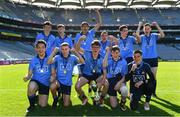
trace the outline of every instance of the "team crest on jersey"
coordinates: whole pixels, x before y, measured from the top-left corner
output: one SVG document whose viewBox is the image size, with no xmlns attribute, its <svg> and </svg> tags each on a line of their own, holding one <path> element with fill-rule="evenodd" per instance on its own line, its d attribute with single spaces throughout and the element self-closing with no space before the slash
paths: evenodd
<svg viewBox="0 0 180 117">
<path fill-rule="evenodd" d="M 110 69 L 110 74 L 116 74 L 121 73 L 122 69 L 122 66 L 118 66 L 120 67 L 116 67 L 116 68 L 113 72 L 113 68 L 111 66 Z"/>
<path fill-rule="evenodd" d="M 63 70 L 64 72 L 64 69 L 69 70 L 71 70 L 72 66 L 70 63 L 66 63 L 68 64 L 65 66 L 63 64 L 59 64 L 59 70 Z"/>
<path fill-rule="evenodd" d="M 43 66 L 42 68 L 39 66 L 36 67 L 38 73 L 47 73 L 48 71 L 48 66 Z"/>
<path fill-rule="evenodd" d="M 133 82 L 135 82 L 136 84 L 136 82 L 145 80 L 145 76 L 143 75 L 133 75 Z"/>
</svg>

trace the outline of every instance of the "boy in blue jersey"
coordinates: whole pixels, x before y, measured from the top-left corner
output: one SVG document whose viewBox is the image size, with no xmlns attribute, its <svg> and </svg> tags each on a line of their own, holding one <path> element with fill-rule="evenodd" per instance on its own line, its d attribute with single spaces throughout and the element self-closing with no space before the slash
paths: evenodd
<svg viewBox="0 0 180 117">
<path fill-rule="evenodd" d="M 107 31 L 103 31 L 101 34 L 101 41 L 100 42 L 101 46 L 100 53 L 104 59 L 106 52 L 106 48 L 109 47 L 113 47 L 111 46 L 118 42 L 119 41 L 115 38 L 113 37 L 115 36 L 110 35 L 109 36 Z M 92 90 L 91 87 L 92 84 L 90 82 L 90 86 L 88 92 L 89 90 L 89 94 Z M 109 56 L 112 56 L 110 54 L 109 52 Z"/>
<path fill-rule="evenodd" d="M 29 84 L 28 85 L 28 97 L 30 105 L 28 109 L 27 108 L 27 112 L 32 110 L 33 108 L 34 110 L 35 101 L 35 97 L 37 90 L 39 94 L 39 104 L 42 108 L 43 107 L 47 106 L 48 101 L 49 89 L 50 81 L 53 81 L 53 76 L 50 80 L 51 72 L 51 65 L 49 65 L 47 64 L 48 58 L 45 52 L 46 50 L 46 42 L 43 40 L 38 40 L 36 43 L 36 50 L 38 54 L 38 55 L 33 58 L 29 64 L 29 68 L 28 73 L 24 78 L 24 80 L 25 82 L 29 80 L 30 80 Z M 53 71 L 53 75 L 54 77 L 54 73 Z"/>
<path fill-rule="evenodd" d="M 60 46 L 63 42 L 67 42 L 69 45 L 71 49 L 73 46 L 72 38 L 71 37 L 66 35 L 65 32 L 65 26 L 63 24 L 59 24 L 57 25 L 58 33 L 59 34 L 56 38 L 55 45 L 56 47 L 60 47 Z"/>
<path fill-rule="evenodd" d="M 101 34 L 101 39 L 100 44 L 101 42 L 101 47 L 100 54 L 104 57 L 106 53 L 106 47 L 110 47 L 114 45 L 114 44 L 118 42 L 119 41 L 115 38 L 113 37 L 115 36 L 110 35 L 109 36 L 107 31 L 103 31 Z"/>
<path fill-rule="evenodd" d="M 157 40 L 163 38 L 164 38 L 165 34 L 164 33 L 160 27 L 155 21 L 154 23 L 153 21 L 152 26 L 154 26 L 158 29 L 159 33 L 151 33 L 151 24 L 147 23 L 145 24 L 143 28 L 144 34 L 141 35 L 140 42 L 142 46 L 142 50 L 143 54 L 142 53 L 143 59 L 143 61 L 148 63 L 151 67 L 151 69 L 153 73 L 156 80 L 154 82 L 155 87 L 153 92 L 153 96 L 156 97 L 157 97 L 156 92 L 156 83 L 157 79 L 156 76 L 158 64 L 158 60 L 157 47 Z M 141 24 L 142 26 L 142 23 Z"/>
<path fill-rule="evenodd" d="M 56 81 L 52 83 L 50 87 L 53 98 L 54 99 L 52 107 L 56 107 L 57 105 L 58 100 L 57 91 L 62 94 L 62 98 L 63 100 L 64 106 L 69 106 L 71 103 L 70 96 L 71 92 L 72 80 L 72 75 L 74 66 L 79 63 L 84 63 L 84 59 L 73 49 L 72 51 L 75 55 L 70 54 L 70 48 L 68 43 L 65 42 L 61 44 L 60 48 L 55 48 L 51 55 L 50 56 L 48 60 L 48 64 L 50 64 L 54 63 L 53 66 L 54 71 L 56 68 L 57 79 Z M 59 49 L 61 50 L 61 53 L 58 55 L 56 55 Z"/>
<path fill-rule="evenodd" d="M 120 53 L 122 58 L 124 58 L 127 62 L 128 63 L 132 62 L 133 60 L 133 49 L 134 51 L 133 44 L 135 43 L 139 43 L 140 39 L 140 35 L 139 37 L 138 33 L 133 33 L 134 36 L 132 36 L 128 35 L 129 31 L 128 33 L 128 27 L 125 25 L 123 25 L 119 27 L 120 35 L 120 36 L 119 40 L 118 45 L 120 49 Z"/>
<path fill-rule="evenodd" d="M 51 53 L 55 47 L 55 39 L 54 35 L 51 34 L 52 27 L 52 23 L 49 21 L 45 21 L 43 24 L 43 32 L 38 34 L 36 37 L 35 43 L 35 45 L 37 41 L 40 40 L 44 40 L 46 42 L 47 46 L 46 52 L 47 56 L 50 56 Z"/>
<path fill-rule="evenodd" d="M 95 11 L 97 15 L 97 23 L 93 29 L 89 30 L 90 27 L 88 23 L 84 21 L 81 23 L 81 32 L 76 34 L 76 36 L 74 42 L 74 46 L 76 49 L 76 46 L 78 42 L 78 41 L 81 37 L 81 36 L 85 35 L 86 37 L 81 44 L 81 48 L 85 49 L 83 50 L 89 50 L 87 51 L 91 50 L 91 44 L 94 39 L 95 33 L 100 27 L 102 23 L 102 20 L 99 10 L 95 10 Z M 78 65 L 78 68 L 79 74 L 78 78 L 81 77 L 82 73 L 83 65 Z M 79 53 L 82 54 L 82 52 Z"/>
<path fill-rule="evenodd" d="M 103 70 L 102 64 L 103 62 L 103 57 L 99 54 L 100 50 L 100 42 L 98 40 L 94 40 L 91 45 L 92 51 L 88 51 L 81 48 L 80 49 L 81 44 L 84 40 L 86 37 L 84 34 L 79 40 L 77 44 L 76 49 L 79 52 L 83 52 L 84 56 L 83 56 L 85 61 L 84 66 L 82 70 L 82 75 L 78 80 L 76 84 L 75 88 L 78 94 L 80 99 L 82 100 L 82 105 L 84 105 L 86 104 L 88 100 L 86 96 L 85 95 L 84 91 L 82 89 L 83 86 L 88 83 L 94 80 L 97 84 L 98 91 L 101 91 L 102 94 L 100 100 L 100 105 L 103 104 L 103 99 L 107 91 L 108 85 L 108 83 L 104 76 L 103 78 L 102 72 Z"/>
<path fill-rule="evenodd" d="M 138 50 L 135 50 L 133 56 L 134 61 L 129 64 L 128 65 L 128 74 L 126 76 L 126 81 L 130 80 L 130 89 L 131 87 L 130 106 L 131 110 L 133 110 L 139 112 L 138 109 L 138 103 L 140 100 L 141 96 L 145 94 L 146 96 L 146 101 L 144 105 L 144 110 L 150 110 L 149 102 L 150 102 L 152 91 L 154 87 L 153 83 L 154 79 L 154 76 L 149 65 L 146 63 L 142 61 L 142 51 Z M 146 78 L 148 78 L 147 75 L 149 76 L 149 79 Z"/>
<path fill-rule="evenodd" d="M 102 23 L 101 14 L 100 16 L 99 10 L 96 10 L 96 11 L 98 18 L 97 23 L 93 29 L 89 30 L 89 24 L 86 22 L 85 21 L 81 23 L 81 32 L 77 34 L 76 35 L 74 44 L 76 44 L 73 46 L 76 46 L 78 41 L 83 34 L 84 36 L 85 34 L 86 38 L 81 44 L 81 48 L 83 48 L 85 50 L 90 50 L 91 48 L 91 44 L 94 39 L 95 32 L 99 29 Z"/>
<path fill-rule="evenodd" d="M 126 104 L 126 98 L 128 94 L 128 90 L 126 85 L 125 82 L 125 76 L 127 73 L 127 64 L 126 60 L 121 58 L 120 55 L 120 50 L 118 46 L 116 45 L 112 47 L 111 53 L 112 57 L 108 59 L 109 49 L 110 48 L 107 48 L 106 55 L 103 62 L 103 68 L 107 70 L 105 73 L 107 74 L 106 77 L 108 80 L 109 84 L 108 93 L 110 96 L 110 103 L 112 108 L 116 108 L 118 103 L 117 100 L 117 91 L 120 92 L 121 96 L 121 100 L 120 105 L 122 111 L 125 111 L 126 109 L 125 102 Z"/>
<path fill-rule="evenodd" d="M 129 36 L 128 33 L 128 27 L 125 25 L 123 25 L 119 27 L 120 32 L 120 36 L 119 43 L 120 51 L 122 58 L 126 59 L 127 63 L 129 63 L 133 61 L 133 49 L 134 51 L 133 45 L 134 43 L 138 43 L 140 39 L 140 37 L 134 33 L 135 36 Z"/>
</svg>

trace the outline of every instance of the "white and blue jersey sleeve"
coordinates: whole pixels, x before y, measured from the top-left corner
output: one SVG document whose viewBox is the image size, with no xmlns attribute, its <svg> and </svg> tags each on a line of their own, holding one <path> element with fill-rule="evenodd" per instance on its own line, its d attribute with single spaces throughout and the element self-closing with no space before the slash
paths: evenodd
<svg viewBox="0 0 180 117">
<path fill-rule="evenodd" d="M 31 59 L 30 63 L 29 64 L 29 70 L 33 71 L 34 67 L 34 59 Z"/>
</svg>

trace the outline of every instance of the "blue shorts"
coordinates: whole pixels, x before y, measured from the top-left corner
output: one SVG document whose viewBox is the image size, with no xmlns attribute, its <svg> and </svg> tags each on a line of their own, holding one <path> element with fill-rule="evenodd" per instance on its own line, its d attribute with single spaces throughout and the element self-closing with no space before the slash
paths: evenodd
<svg viewBox="0 0 180 117">
<path fill-rule="evenodd" d="M 151 68 L 152 67 L 158 67 L 158 58 L 152 58 L 148 59 L 143 59 L 143 61 L 149 64 Z"/>
<path fill-rule="evenodd" d="M 109 86 L 108 90 L 108 94 L 111 96 L 117 96 L 117 92 L 118 91 L 114 90 L 114 88 L 118 81 L 120 81 L 120 79 L 116 77 L 112 77 L 114 78 L 108 78 Z"/>
<path fill-rule="evenodd" d="M 101 75 L 102 74 L 98 74 L 90 75 L 84 74 L 81 76 L 88 80 L 88 82 L 90 82 L 94 80 L 95 82 Z"/>
<path fill-rule="evenodd" d="M 32 81 L 37 83 L 38 87 L 38 93 L 44 95 L 49 95 L 49 87 L 45 85 L 34 79 L 31 79 L 30 82 Z"/>
<path fill-rule="evenodd" d="M 68 86 L 63 84 L 58 81 L 60 85 L 61 86 L 57 89 L 59 93 L 66 94 L 66 95 L 70 95 L 71 93 L 71 86 Z"/>
</svg>

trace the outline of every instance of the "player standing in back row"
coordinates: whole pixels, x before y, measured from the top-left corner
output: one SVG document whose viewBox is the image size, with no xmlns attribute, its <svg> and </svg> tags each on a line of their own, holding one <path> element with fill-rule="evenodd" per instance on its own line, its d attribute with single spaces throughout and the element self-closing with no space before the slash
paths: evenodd
<svg viewBox="0 0 180 117">
<path fill-rule="evenodd" d="M 143 27 L 144 35 L 143 33 L 140 37 L 140 42 L 142 46 L 142 51 L 143 61 L 147 63 L 151 66 L 151 69 L 153 73 L 155 78 L 154 83 L 155 88 L 154 88 L 153 92 L 153 96 L 156 97 L 157 97 L 156 93 L 156 89 L 157 79 L 156 77 L 158 65 L 158 61 L 157 46 L 157 40 L 163 38 L 164 38 L 165 34 L 164 33 L 160 27 L 157 23 L 158 22 L 152 22 L 152 24 L 146 23 Z M 152 28 L 151 27 L 151 26 L 155 26 L 158 29 L 159 33 L 151 33 Z M 140 26 L 142 26 L 143 24 L 144 23 L 140 22 Z M 137 32 L 140 32 L 140 27 L 139 27 Z"/>
<path fill-rule="evenodd" d="M 35 45 L 37 41 L 40 40 L 44 40 L 46 43 L 47 47 L 46 48 L 46 52 L 47 56 L 50 56 L 51 53 L 55 47 L 55 36 L 51 34 L 52 27 L 52 23 L 49 21 L 45 21 L 43 24 L 43 32 L 38 34 L 36 37 L 35 43 Z"/>
</svg>

